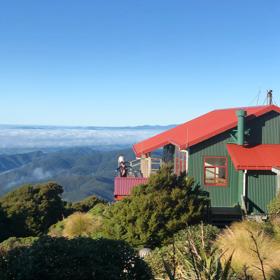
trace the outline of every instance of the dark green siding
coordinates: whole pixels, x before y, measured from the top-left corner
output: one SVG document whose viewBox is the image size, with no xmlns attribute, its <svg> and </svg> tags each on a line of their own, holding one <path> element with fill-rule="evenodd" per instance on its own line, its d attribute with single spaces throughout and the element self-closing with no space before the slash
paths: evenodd
<svg viewBox="0 0 280 280">
<path fill-rule="evenodd" d="M 226 148 L 226 144 L 233 141 L 230 136 L 230 130 L 210 139 L 191 147 L 189 151 L 189 175 L 194 177 L 195 181 L 203 187 L 203 189 L 209 192 L 211 200 L 211 205 L 214 207 L 230 207 L 236 205 L 238 201 L 237 193 L 238 179 L 238 173 L 235 169 L 229 156 Z M 248 143 L 253 144 L 280 144 L 280 115 L 274 111 L 257 118 L 247 121 L 246 128 L 250 130 L 250 134 L 247 138 Z M 204 181 L 203 160 L 204 156 L 227 156 L 228 160 L 228 185 L 223 187 L 219 186 L 204 186 L 203 181 Z M 276 187 L 275 175 L 263 173 L 264 174 L 259 174 L 258 179 L 255 177 L 249 176 L 248 181 L 248 191 L 250 191 L 250 196 L 258 205 L 261 210 L 266 211 L 266 205 L 275 194 L 275 187 L 273 190 L 273 183 Z"/>
<path fill-rule="evenodd" d="M 250 129 L 250 135 L 247 140 L 249 144 L 253 145 L 254 144 L 280 144 L 280 114 L 275 112 L 270 112 L 258 118 L 254 119 L 249 122 L 248 126 Z"/>
<path fill-rule="evenodd" d="M 226 150 L 226 145 L 230 140 L 230 136 L 228 131 L 216 137 L 210 139 L 192 147 L 190 150 L 189 165 L 189 175 L 195 178 L 196 182 L 204 188 L 210 195 L 211 201 L 211 205 L 215 207 L 220 207 L 233 206 L 237 204 L 237 190 L 236 188 L 238 180 L 238 174 L 235 170 Z M 203 170 L 204 158 L 206 156 L 226 156 L 228 159 L 228 186 L 204 186 L 204 174 Z"/>
<path fill-rule="evenodd" d="M 269 171 L 248 171 L 248 204 L 250 213 L 267 213 L 267 204 L 275 197 L 276 193 L 276 175 Z"/>
</svg>

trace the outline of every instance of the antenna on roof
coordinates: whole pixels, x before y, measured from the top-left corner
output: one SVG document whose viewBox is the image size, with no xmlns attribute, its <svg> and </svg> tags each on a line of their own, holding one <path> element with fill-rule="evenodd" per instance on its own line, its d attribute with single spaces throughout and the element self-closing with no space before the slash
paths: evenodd
<svg viewBox="0 0 280 280">
<path fill-rule="evenodd" d="M 272 90 L 269 90 L 267 93 L 267 105 L 272 105 L 273 103 L 273 97 Z"/>
</svg>

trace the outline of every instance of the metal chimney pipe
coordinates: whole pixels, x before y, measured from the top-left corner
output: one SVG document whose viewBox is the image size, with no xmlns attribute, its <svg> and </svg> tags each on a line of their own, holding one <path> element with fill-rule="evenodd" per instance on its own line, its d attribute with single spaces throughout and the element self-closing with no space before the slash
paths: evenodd
<svg viewBox="0 0 280 280">
<path fill-rule="evenodd" d="M 245 134 L 245 118 L 247 114 L 248 113 L 244 110 L 242 109 L 235 112 L 238 118 L 237 133 L 237 144 L 243 146 L 245 141 L 244 142 Z M 245 206 L 243 202 L 244 202 L 243 192 L 244 184 L 244 172 L 240 170 L 239 172 L 238 170 L 238 202 L 240 206 L 244 208 Z"/>
<path fill-rule="evenodd" d="M 241 110 L 236 111 L 236 114 L 238 118 L 237 135 L 237 144 L 243 146 L 244 144 L 245 126 L 245 118 L 247 114 L 246 111 L 245 111 L 241 109 Z"/>
</svg>

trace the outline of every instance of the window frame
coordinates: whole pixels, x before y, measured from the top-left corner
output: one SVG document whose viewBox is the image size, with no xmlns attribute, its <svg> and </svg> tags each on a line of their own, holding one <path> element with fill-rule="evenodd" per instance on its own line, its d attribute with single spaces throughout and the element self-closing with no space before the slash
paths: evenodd
<svg viewBox="0 0 280 280">
<path fill-rule="evenodd" d="M 205 186 L 219 186 L 226 187 L 228 184 L 228 158 L 225 156 L 204 156 L 203 161 L 203 181 Z M 215 169 L 216 168 L 224 168 L 225 170 L 225 183 L 207 183 L 206 180 L 206 170 L 211 168 Z M 225 159 L 225 165 L 220 165 L 206 166 L 206 160 L 210 158 L 213 159 Z M 216 181 L 216 176 L 215 179 Z"/>
</svg>

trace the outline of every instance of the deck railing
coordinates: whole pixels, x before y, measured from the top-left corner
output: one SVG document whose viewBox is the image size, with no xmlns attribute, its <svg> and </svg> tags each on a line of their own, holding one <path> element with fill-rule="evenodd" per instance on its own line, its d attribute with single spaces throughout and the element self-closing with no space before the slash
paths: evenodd
<svg viewBox="0 0 280 280">
<path fill-rule="evenodd" d="M 143 177 L 148 177 L 152 174 L 155 174 L 160 168 L 162 164 L 162 159 L 160 158 L 153 158 L 149 157 L 147 158 L 143 158 L 134 160 L 130 162 L 130 166 L 134 173 L 138 173 Z"/>
</svg>

